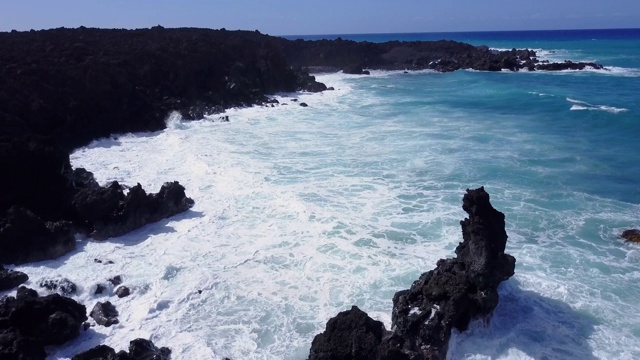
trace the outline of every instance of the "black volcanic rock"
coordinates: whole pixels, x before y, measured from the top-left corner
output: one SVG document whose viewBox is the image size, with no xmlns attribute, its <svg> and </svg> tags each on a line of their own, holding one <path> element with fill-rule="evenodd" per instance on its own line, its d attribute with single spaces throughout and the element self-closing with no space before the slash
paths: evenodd
<svg viewBox="0 0 640 360">
<path fill-rule="evenodd" d="M 28 129 L 31 133 L 54 137 L 67 151 L 94 139 L 116 133 L 161 130 L 169 110 L 181 111 L 203 104 L 212 108 L 219 105 L 224 108 L 255 103 L 268 93 L 297 91 L 299 74 L 292 69 L 283 56 L 279 44 L 280 39 L 248 31 L 224 31 L 192 28 L 164 29 L 113 30 L 84 28 L 74 29 L 57 29 L 29 32 L 0 33 L 0 65 L 0 117 L 8 123 L 12 132 L 23 133 Z"/>
<path fill-rule="evenodd" d="M 19 287 L 16 297 L 5 297 L 0 300 L 0 359 L 45 359 L 46 355 L 44 347 L 51 345 L 60 345 L 79 336 L 82 323 L 87 319 L 85 307 L 71 299 L 56 294 L 40 297 L 35 291 L 24 287 Z"/>
<path fill-rule="evenodd" d="M 358 42 L 339 39 L 333 40 L 303 41 L 304 40 L 288 41 L 282 39 L 280 45 L 289 63 L 296 66 L 332 71 L 343 70 L 344 73 L 363 74 L 363 68 L 387 70 L 414 70 L 431 69 L 442 72 L 448 72 L 460 69 L 471 69 L 485 71 L 500 71 L 504 69 L 514 71 L 523 69 L 536 70 L 548 70 L 583 69 L 587 66 L 601 69 L 601 65 L 592 63 L 550 64 L 540 67 L 536 65 L 537 61 L 535 51 L 527 49 L 515 49 L 503 51 L 492 50 L 485 46 L 476 46 L 449 40 L 410 42 L 393 41 L 382 43 Z"/>
<path fill-rule="evenodd" d="M 629 242 L 640 243 L 640 230 L 636 229 L 627 229 L 629 230 L 624 230 L 620 236 L 624 239 Z"/>
<path fill-rule="evenodd" d="M 129 349 L 129 356 L 134 359 L 147 359 L 168 360 L 170 356 L 171 350 L 165 347 L 157 348 L 151 341 L 144 339 L 139 339 L 134 340 L 130 342 Z"/>
<path fill-rule="evenodd" d="M 171 182 L 165 183 L 157 194 L 147 194 L 139 184 L 129 189 L 129 191 L 125 196 L 119 184 L 115 182 L 108 187 L 93 189 L 81 189 L 73 199 L 73 205 L 76 210 L 76 216 L 84 223 L 92 237 L 97 240 L 101 240 L 122 235 L 146 225 L 185 211 L 191 208 L 195 202 L 186 196 L 184 187 L 177 182 Z"/>
<path fill-rule="evenodd" d="M 70 222 L 46 222 L 28 210 L 18 207 L 11 207 L 0 220 L 0 263 L 9 264 L 19 264 L 56 258 L 74 249 L 76 245 Z"/>
<path fill-rule="evenodd" d="M 332 360 L 336 359 L 369 360 L 383 359 L 394 360 L 409 360 L 408 356 L 399 350 L 397 344 L 394 344 L 395 339 L 391 333 L 386 330 L 381 322 L 372 319 L 355 305 L 350 310 L 342 312 L 327 322 L 325 332 L 316 336 L 312 343 L 309 360 Z"/>
<path fill-rule="evenodd" d="M 27 281 L 28 281 L 29 277 L 28 275 L 19 271 L 9 270 L 11 269 L 6 269 L 0 264 L 0 291 L 8 290 L 14 288 Z"/>
<path fill-rule="evenodd" d="M 71 358 L 71 360 L 169 360 L 171 356 L 171 350 L 165 347 L 159 348 L 154 345 L 151 341 L 144 339 L 135 339 L 129 343 L 129 352 L 120 351 L 116 355 L 116 351 L 108 346 L 104 345 L 100 345 L 76 355 Z"/>
<path fill-rule="evenodd" d="M 169 360 L 170 358 L 171 350 L 165 347 L 159 348 L 154 345 L 151 341 L 139 338 L 130 342 L 129 348 L 129 352 L 121 351 L 116 353 L 114 349 L 105 345 L 100 345 L 84 352 L 78 354 L 72 357 L 72 360 Z"/>
<path fill-rule="evenodd" d="M 0 219 L 9 208 L 14 206 L 28 209 L 46 221 L 53 221 L 60 220 L 64 209 L 59 205 L 64 203 L 69 186 L 69 181 L 66 176 L 71 168 L 67 151 L 60 149 L 52 139 L 30 134 L 30 128 L 26 123 L 13 133 L 6 129 L 7 125 L 3 113 L 4 107 L 8 105 L 3 93 L 10 90 L 3 87 L 2 75 L 0 75 L 0 124 L 3 128 L 0 134 L 0 168 L 2 172 L 0 179 Z"/>
<path fill-rule="evenodd" d="M 95 347 L 81 353 L 77 354 L 72 357 L 72 360 L 124 360 L 117 355 L 114 349 L 108 346 L 104 345 L 99 345 Z"/>
<path fill-rule="evenodd" d="M 118 316 L 119 314 L 114 305 L 107 301 L 103 303 L 101 302 L 96 303 L 96 304 L 90 313 L 90 317 L 94 319 L 98 324 L 106 327 L 110 327 L 111 325 L 119 323 Z"/>
<path fill-rule="evenodd" d="M 130 295 L 131 293 L 130 289 L 128 287 L 124 286 L 120 286 L 115 290 L 115 294 L 120 298 L 126 297 Z"/>
<path fill-rule="evenodd" d="M 0 263 L 20 263 L 55 258 L 74 248 L 72 229 L 93 232 L 100 238 L 119 235 L 148 223 L 184 210 L 189 203 L 173 197 L 185 189 L 173 184 L 156 195 L 147 195 L 137 187 L 124 200 L 113 187 L 100 188 L 88 171 L 71 168 L 68 155 L 71 150 L 95 139 L 117 133 L 162 130 L 169 112 L 178 111 L 186 118 L 198 118 L 236 106 L 245 106 L 267 102 L 266 94 L 302 90 L 315 92 L 327 89 L 300 67 L 293 68 L 288 64 L 280 47 L 280 39 L 254 32 L 199 29 L 173 29 L 108 30 L 83 28 L 23 32 L 0 32 L 0 115 L 0 168 L 3 174 L 0 179 Z"/>
<path fill-rule="evenodd" d="M 602 65 L 596 63 L 588 62 L 578 62 L 566 61 L 561 63 L 551 63 L 539 64 L 535 66 L 535 70 L 553 71 L 574 70 L 583 70 L 588 67 L 597 70 L 605 69 Z"/>
<path fill-rule="evenodd" d="M 316 336 L 313 341 L 311 349 L 310 359 L 318 360 L 331 359 L 356 359 L 360 360 L 376 359 L 378 348 L 386 331 L 383 324 L 370 318 L 367 314 L 354 305 L 350 310 L 341 312 L 327 322 L 325 332 Z"/>
<path fill-rule="evenodd" d="M 347 74 L 362 75 L 368 75 L 371 73 L 368 71 L 363 70 L 362 66 L 360 65 L 352 65 L 346 67 L 342 69 L 343 73 Z"/>
<path fill-rule="evenodd" d="M 463 207 L 469 217 L 462 221 L 463 242 L 458 245 L 455 258 L 439 260 L 435 269 L 423 274 L 409 289 L 396 293 L 393 300 L 392 331 L 386 331 L 382 324 L 371 319 L 356 307 L 329 320 L 325 332 L 316 336 L 312 344 L 309 360 L 330 359 L 430 359 L 445 359 L 452 328 L 465 331 L 472 319 L 489 315 L 497 306 L 499 298 L 497 289 L 500 283 L 514 274 L 515 258 L 504 253 L 507 239 L 503 214 L 492 207 L 484 187 L 474 190 L 468 190 L 463 199 Z"/>
<path fill-rule="evenodd" d="M 122 284 L 122 277 L 119 275 L 117 275 L 113 277 L 108 279 L 109 282 L 114 286 L 116 286 Z"/>
<path fill-rule="evenodd" d="M 62 295 L 68 296 L 75 294 L 77 290 L 77 286 L 71 281 L 65 278 L 60 279 L 42 279 L 39 284 L 40 287 L 48 289 L 50 291 L 58 292 Z"/>
</svg>

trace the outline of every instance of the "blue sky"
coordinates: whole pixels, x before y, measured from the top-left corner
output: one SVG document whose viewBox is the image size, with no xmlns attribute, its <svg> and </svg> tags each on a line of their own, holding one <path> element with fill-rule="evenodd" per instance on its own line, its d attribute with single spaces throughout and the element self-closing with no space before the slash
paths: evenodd
<svg viewBox="0 0 640 360">
<path fill-rule="evenodd" d="M 505 0 L 398 0 L 392 1 L 370 0 L 320 0 L 316 1 L 268 0 L 173 0 L 0 0 L 0 31 L 38 29 L 81 26 L 111 28 L 143 28 L 159 24 L 166 27 L 199 27 L 256 30 L 274 35 L 409 32 L 519 30 L 552 29 L 620 28 L 640 27 L 640 0 L 527 0 L 523 1 Z"/>
</svg>

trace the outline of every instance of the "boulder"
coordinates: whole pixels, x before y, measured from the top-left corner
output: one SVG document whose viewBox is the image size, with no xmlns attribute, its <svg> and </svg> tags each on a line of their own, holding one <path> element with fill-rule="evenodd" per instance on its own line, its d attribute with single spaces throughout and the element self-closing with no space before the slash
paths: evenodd
<svg viewBox="0 0 640 360">
<path fill-rule="evenodd" d="M 630 229 L 622 232 L 621 236 L 624 240 L 629 242 L 640 243 L 640 230 L 636 229 Z"/>
<path fill-rule="evenodd" d="M 42 279 L 39 284 L 39 286 L 53 292 L 57 292 L 63 295 L 67 296 L 71 295 L 76 294 L 77 288 L 76 284 L 69 280 L 65 278 L 59 279 Z"/>
<path fill-rule="evenodd" d="M 370 72 L 367 70 L 363 70 L 363 69 L 362 65 L 352 65 L 344 68 L 343 69 L 343 73 L 345 74 L 364 75 L 370 75 Z"/>
<path fill-rule="evenodd" d="M 118 316 L 119 314 L 114 305 L 107 301 L 103 303 L 101 302 L 96 303 L 89 316 L 94 319 L 98 324 L 106 327 L 110 327 L 111 325 L 119 323 Z"/>
<path fill-rule="evenodd" d="M 122 284 L 122 277 L 119 275 L 117 275 L 107 280 L 114 286 L 116 286 Z"/>
<path fill-rule="evenodd" d="M 116 295 L 120 298 L 126 297 L 130 295 L 131 293 L 130 289 L 128 287 L 124 286 L 119 286 L 115 291 Z"/>
<path fill-rule="evenodd" d="M 98 345 L 98 346 L 73 356 L 71 360 L 124 360 L 117 355 L 114 349 L 108 346 L 104 345 Z"/>
<path fill-rule="evenodd" d="M 55 294 L 39 297 L 36 291 L 20 286 L 15 297 L 10 296 L 0 299 L 0 359 L 45 359 L 46 355 L 45 346 L 60 345 L 73 339 L 79 335 L 82 324 L 87 319 L 85 307 L 69 298 Z"/>
<path fill-rule="evenodd" d="M 171 350 L 165 347 L 158 348 L 149 340 L 139 338 L 130 342 L 129 349 L 129 356 L 133 359 L 138 360 L 148 359 L 165 360 L 169 360 L 170 356 Z"/>
<path fill-rule="evenodd" d="M 314 92 L 314 93 L 323 91 L 327 89 L 326 85 L 317 81 L 315 77 L 309 74 L 306 69 L 300 68 L 295 68 L 296 77 L 296 81 L 297 91 L 301 91 Z"/>
<path fill-rule="evenodd" d="M 383 326 L 355 307 L 329 320 L 325 332 L 315 337 L 310 352 L 309 359 L 421 359 L 426 360 L 445 359 L 452 328 L 465 332 L 472 319 L 488 316 L 497 306 L 499 298 L 497 289 L 500 283 L 514 275 L 515 259 L 504 253 L 507 239 L 504 214 L 494 209 L 484 188 L 468 190 L 463 199 L 463 208 L 469 216 L 461 222 L 463 240 L 455 250 L 456 258 L 438 260 L 435 269 L 425 273 L 413 283 L 410 289 L 397 292 L 393 298 L 392 331 L 386 331 Z"/>
<path fill-rule="evenodd" d="M 318 335 L 313 339 L 309 360 L 327 360 L 340 359 L 363 360 L 387 359 L 400 360 L 409 360 L 409 357 L 398 350 L 389 347 L 382 342 L 392 334 L 386 330 L 381 322 L 372 319 L 355 305 L 350 310 L 342 312 L 327 322 L 325 332 Z"/>
<path fill-rule="evenodd" d="M 3 291 L 12 289 L 29 280 L 28 275 L 19 271 L 9 270 L 11 269 L 6 269 L 0 264 L 0 291 Z"/>
<path fill-rule="evenodd" d="M 95 289 L 94 291 L 94 295 L 101 295 L 106 289 L 106 287 L 105 286 L 101 284 L 97 284 Z"/>
</svg>

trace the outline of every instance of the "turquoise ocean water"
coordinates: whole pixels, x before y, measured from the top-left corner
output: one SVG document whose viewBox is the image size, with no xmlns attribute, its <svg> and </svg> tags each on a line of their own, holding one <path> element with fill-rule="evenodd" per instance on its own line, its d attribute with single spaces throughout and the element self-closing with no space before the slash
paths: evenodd
<svg viewBox="0 0 640 360">
<path fill-rule="evenodd" d="M 393 293 L 406 288 L 440 258 L 451 256 L 460 239 L 461 201 L 465 189 L 485 186 L 496 208 L 505 213 L 509 238 L 506 250 L 517 258 L 516 275 L 500 287 L 501 301 L 489 323 L 475 322 L 465 334 L 454 334 L 450 346 L 450 359 L 639 359 L 640 350 L 640 246 L 623 243 L 617 236 L 625 229 L 640 225 L 640 30 L 597 30 L 589 31 L 351 35 L 340 37 L 368 41 L 453 39 L 500 49 L 535 48 L 543 59 L 597 61 L 610 71 L 493 73 L 466 71 L 442 74 L 425 71 L 410 73 L 373 71 L 371 77 L 321 73 L 319 80 L 337 89 L 319 94 L 279 94 L 280 106 L 228 110 L 229 124 L 212 121 L 185 122 L 173 116 L 166 131 L 100 140 L 72 154 L 72 163 L 94 172 L 99 181 L 139 182 L 151 192 L 165 181 L 179 180 L 196 202 L 193 211 L 105 243 L 88 243 L 66 259 L 19 267 L 34 279 L 56 272 L 86 286 L 79 298 L 92 307 L 91 285 L 106 269 L 93 265 L 93 258 L 116 260 L 110 272 L 123 274 L 135 295 L 114 301 L 121 314 L 120 328 L 92 328 L 77 346 L 60 348 L 54 357 L 64 358 L 101 341 L 123 350 L 134 336 L 150 337 L 158 345 L 172 347 L 176 358 L 305 359 L 312 340 L 329 318 L 355 304 L 389 327 Z M 310 104 L 306 109 L 296 105 L 293 98 Z"/>
</svg>

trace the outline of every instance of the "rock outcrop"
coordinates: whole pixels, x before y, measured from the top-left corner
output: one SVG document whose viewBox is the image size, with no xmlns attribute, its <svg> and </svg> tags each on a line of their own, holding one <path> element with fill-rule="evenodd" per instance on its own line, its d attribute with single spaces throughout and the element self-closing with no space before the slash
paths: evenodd
<svg viewBox="0 0 640 360">
<path fill-rule="evenodd" d="M 116 353 L 114 349 L 105 345 L 100 345 L 84 352 L 78 354 L 72 357 L 72 360 L 151 360 L 169 360 L 170 358 L 171 350 L 165 347 L 157 348 L 151 341 L 144 339 L 136 339 L 130 342 L 128 353 L 124 351 Z"/>
<path fill-rule="evenodd" d="M 157 194 L 147 194 L 139 184 L 130 188 L 126 196 L 121 187 L 116 181 L 105 187 L 81 189 L 74 197 L 72 203 L 76 211 L 76 218 L 85 225 L 90 236 L 97 240 L 101 240 L 122 235 L 146 225 L 188 210 L 193 206 L 194 201 L 186 196 L 184 187 L 177 182 L 171 182 L 165 183 Z"/>
<path fill-rule="evenodd" d="M 131 290 L 126 286 L 120 286 L 115 290 L 115 294 L 120 298 L 123 298 L 128 296 L 131 294 Z"/>
<path fill-rule="evenodd" d="M 45 346 L 63 344 L 79 336 L 82 323 L 87 320 L 85 307 L 71 299 L 56 294 L 39 297 L 36 291 L 20 286 L 15 297 L 10 296 L 0 299 L 0 359 L 37 360 L 46 358 Z"/>
<path fill-rule="evenodd" d="M 505 70 L 518 71 L 523 69 L 549 71 L 572 69 L 583 69 L 587 67 L 602 69 L 601 65 L 592 63 L 572 62 L 542 64 L 538 59 L 535 51 L 526 49 L 515 49 L 503 51 L 493 50 L 485 46 L 476 46 L 449 40 L 410 42 L 391 41 L 383 43 L 358 42 L 339 39 L 332 40 L 305 41 L 301 40 L 291 41 L 281 40 L 280 45 L 289 63 L 296 66 L 304 66 L 322 71 L 342 71 L 349 74 L 366 74 L 363 68 L 387 70 L 417 70 L 430 69 L 442 72 L 448 72 L 463 69 L 471 69 L 483 71 L 498 71 Z"/>
<path fill-rule="evenodd" d="M 76 294 L 77 288 L 76 284 L 69 280 L 70 279 L 63 278 L 59 279 L 42 279 L 39 284 L 40 287 L 45 288 L 53 292 L 58 292 L 62 295 L 67 296 Z"/>
<path fill-rule="evenodd" d="M 573 62 L 568 60 L 560 63 L 549 63 L 539 64 L 535 66 L 535 70 L 557 71 L 570 70 L 583 70 L 589 68 L 596 70 L 605 69 L 602 65 L 596 63 L 590 62 Z"/>
<path fill-rule="evenodd" d="M 620 235 L 624 240 L 629 242 L 640 243 L 640 230 L 636 229 L 629 229 L 624 231 L 623 231 L 621 235 Z"/>
<path fill-rule="evenodd" d="M 311 347 L 309 360 L 347 359 L 401 359 L 424 360 L 445 359 L 452 328 L 465 331 L 472 319 L 488 316 L 499 303 L 498 286 L 514 274 L 515 259 L 504 252 L 507 239 L 505 228 L 504 214 L 494 209 L 484 188 L 468 190 L 463 199 L 463 208 L 469 217 L 461 221 L 463 240 L 455 250 L 456 258 L 439 260 L 435 269 L 425 273 L 413 283 L 410 289 L 397 292 L 393 298 L 392 331 L 387 331 L 382 324 L 370 318 L 356 306 L 329 320 L 325 332 L 316 336 Z"/>
<path fill-rule="evenodd" d="M 8 209 L 4 217 L 0 217 L 0 263 L 9 264 L 16 264 L 53 259 L 72 251 L 76 245 L 74 234 L 78 232 L 87 234 L 98 240 L 119 236 L 146 225 L 188 210 L 193 206 L 194 201 L 186 196 L 184 187 L 177 182 L 166 182 L 157 194 L 147 194 L 139 184 L 130 188 L 126 196 L 117 181 L 101 188 L 95 181 L 92 174 L 83 169 L 76 169 L 69 173 L 67 197 L 60 200 L 61 212 L 66 220 L 46 221 L 25 208 L 14 206 Z"/>
<path fill-rule="evenodd" d="M 76 248 L 76 242 L 72 232 L 71 223 L 66 221 L 46 222 L 28 210 L 20 207 L 13 206 L 5 212 L 4 217 L 0 217 L 0 263 L 9 264 L 19 264 L 56 258 Z"/>
<path fill-rule="evenodd" d="M 11 269 L 6 269 L 0 265 L 0 291 L 4 291 L 7 290 L 12 289 L 29 280 L 29 276 L 26 274 L 19 271 L 9 270 Z"/>
<path fill-rule="evenodd" d="M 101 302 L 96 303 L 96 304 L 90 313 L 90 317 L 94 319 L 97 324 L 107 327 L 119 323 L 118 316 L 119 314 L 114 305 L 107 301 L 103 303 Z"/>
</svg>

